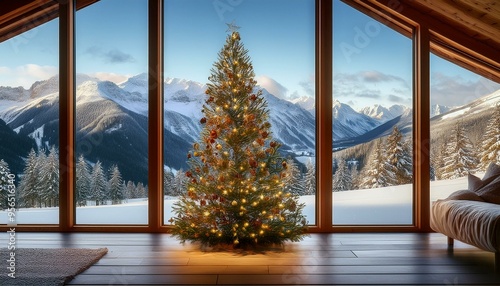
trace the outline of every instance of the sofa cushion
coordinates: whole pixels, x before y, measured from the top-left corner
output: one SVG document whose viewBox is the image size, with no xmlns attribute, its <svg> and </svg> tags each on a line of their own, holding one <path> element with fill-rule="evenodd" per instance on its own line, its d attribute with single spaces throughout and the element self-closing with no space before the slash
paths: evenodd
<svg viewBox="0 0 500 286">
<path fill-rule="evenodd" d="M 496 177 L 500 175 L 500 166 L 492 162 L 488 166 L 482 180 L 484 181 L 492 177 Z"/>
<path fill-rule="evenodd" d="M 493 180 L 489 183 L 484 186 L 483 186 L 475 191 L 477 194 L 487 202 L 493 203 L 496 204 L 500 204 L 500 175 Z"/>
<path fill-rule="evenodd" d="M 460 190 L 452 193 L 447 197 L 447 200 L 464 200 L 479 201 L 486 201 L 475 192 L 468 190 Z"/>
<path fill-rule="evenodd" d="M 468 176 L 468 190 L 471 192 L 473 192 L 482 187 L 484 184 L 481 178 L 478 177 L 469 173 Z"/>
</svg>

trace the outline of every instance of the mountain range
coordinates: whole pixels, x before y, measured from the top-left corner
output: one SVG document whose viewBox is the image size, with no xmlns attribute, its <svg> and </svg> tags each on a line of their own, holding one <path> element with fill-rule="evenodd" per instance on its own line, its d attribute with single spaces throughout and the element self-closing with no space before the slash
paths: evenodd
<svg viewBox="0 0 500 286">
<path fill-rule="evenodd" d="M 78 74 L 76 80 L 76 141 L 75 152 L 82 155 L 92 164 L 99 160 L 108 168 L 117 163 L 125 180 L 147 182 L 148 96 L 148 83 L 146 74 L 137 75 L 119 84 L 94 78 L 87 75 Z M 58 146 L 59 102 L 58 85 L 58 75 L 47 80 L 35 82 L 29 89 L 18 87 L 0 87 L 0 158 L 4 157 L 13 171 L 22 172 L 22 162 L 31 148 L 47 148 L 53 145 Z M 197 139 L 201 130 L 200 120 L 202 107 L 205 100 L 205 85 L 184 79 L 168 78 L 164 80 L 164 166 L 177 170 L 186 168 L 186 154 Z M 333 145 L 342 148 L 385 135 L 396 125 L 402 130 L 411 130 L 412 109 L 399 105 L 389 107 L 375 106 L 356 111 L 346 104 L 334 100 L 333 107 Z M 268 104 L 273 137 L 283 143 L 282 152 L 286 155 L 314 154 L 316 132 L 314 111 L 314 101 L 303 98 L 294 102 L 280 99 L 263 88 L 263 94 Z M 14 141 L 23 144 L 9 144 Z"/>
</svg>

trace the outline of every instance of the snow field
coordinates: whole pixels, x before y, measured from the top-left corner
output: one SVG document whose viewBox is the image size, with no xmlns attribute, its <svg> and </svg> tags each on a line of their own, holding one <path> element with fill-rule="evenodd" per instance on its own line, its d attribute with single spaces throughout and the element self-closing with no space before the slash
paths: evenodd
<svg viewBox="0 0 500 286">
<path fill-rule="evenodd" d="M 335 224 L 364 225 L 362 224 L 375 225 L 379 224 L 392 225 L 412 224 L 412 185 L 401 185 L 401 186 L 338 192 L 333 192 L 333 220 Z M 147 224 L 148 220 L 147 199 L 130 199 L 126 204 L 115 205 L 76 207 L 76 224 Z M 59 208 L 35 208 L 19 209 L 16 213 L 16 224 L 57 224 L 59 219 Z M 431 182 L 431 201 L 447 197 L 451 193 L 457 190 L 467 189 L 467 176 L 456 179 Z M 299 201 L 306 205 L 303 211 L 309 224 L 315 224 L 315 203 L 316 199 L 314 195 L 300 197 Z M 173 216 L 172 209 L 175 198 L 165 198 L 164 203 L 164 222 L 168 224 L 168 220 Z M 8 222 L 7 211 L 0 211 L 0 222 Z"/>
</svg>

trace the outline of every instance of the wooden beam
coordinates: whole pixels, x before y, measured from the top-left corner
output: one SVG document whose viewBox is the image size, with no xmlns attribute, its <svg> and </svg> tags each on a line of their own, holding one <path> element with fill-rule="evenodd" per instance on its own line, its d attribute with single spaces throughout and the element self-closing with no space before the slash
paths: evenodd
<svg viewBox="0 0 500 286">
<path fill-rule="evenodd" d="M 63 1 L 59 5 L 59 85 L 59 148 L 60 170 L 60 185 L 59 196 L 60 200 L 59 213 L 59 223 L 61 231 L 67 231 L 71 230 L 75 223 L 75 203 L 74 199 L 75 181 L 75 155 L 74 151 L 75 125 L 75 64 L 75 0 Z"/>
<path fill-rule="evenodd" d="M 316 167 L 317 173 L 316 206 L 316 221 L 317 227 L 313 231 L 322 231 L 329 232 L 332 228 L 332 125 L 332 82 L 333 76 L 332 72 L 333 54 L 332 45 L 333 31 L 332 27 L 333 19 L 333 13 L 332 0 L 316 0 L 316 76 L 315 80 L 316 92 Z"/>
<path fill-rule="evenodd" d="M 414 122 L 413 135 L 413 168 L 414 178 L 413 187 L 414 209 L 414 223 L 417 228 L 423 231 L 431 231 L 430 224 L 430 35 L 429 28 L 423 24 L 415 28 L 413 43 L 414 45 L 414 73 L 413 118 Z"/>
<path fill-rule="evenodd" d="M 163 224 L 163 138 L 163 46 L 163 0 L 148 0 L 148 7 L 149 34 L 148 75 L 149 96 L 148 107 L 148 126 L 149 139 L 148 142 L 148 188 L 149 192 L 148 211 L 149 227 L 151 231 L 155 232 L 160 231 Z"/>
<path fill-rule="evenodd" d="M 482 56 L 473 51 L 469 51 L 464 48 L 457 48 L 457 43 L 450 42 L 450 40 L 438 34 L 436 34 L 431 31 L 431 51 L 435 54 L 451 62 L 482 76 L 483 77 L 496 82 L 500 83 L 500 66 L 487 62 L 481 60 Z"/>
<path fill-rule="evenodd" d="M 422 13 L 404 1 L 368 0 L 364 1 L 358 0 L 343 0 L 346 2 L 360 2 L 365 3 L 366 8 L 376 11 L 381 10 L 396 18 L 401 19 L 409 23 L 413 23 L 428 26 L 433 34 L 446 38 L 450 45 L 462 50 L 466 53 L 470 55 L 470 59 L 474 62 L 473 66 L 466 66 L 467 69 L 472 70 L 477 69 L 487 71 L 485 64 L 490 68 L 500 70 L 500 46 L 493 47 L 478 40 L 472 39 L 471 37 L 464 35 L 462 31 L 454 27 L 447 25 L 440 21 L 426 14 Z M 483 75 L 488 72 L 482 72 Z"/>
<path fill-rule="evenodd" d="M 19 0 L 15 1 L 4 1 L 0 7 L 0 43 L 27 31 L 31 30 L 58 17 L 59 1 L 47 0 L 39 0 L 35 1 L 31 0 Z M 76 4 L 77 11 L 100 0 L 78 0 Z"/>
<path fill-rule="evenodd" d="M 394 30 L 407 37 L 410 38 L 412 37 L 413 27 L 417 24 L 408 20 L 400 17 L 394 17 L 394 14 L 387 11 L 388 10 L 380 9 L 378 6 L 364 0 L 340 0 L 343 2 L 357 10 L 371 17 Z M 399 4 L 390 6 L 395 11 L 399 11 Z"/>
</svg>

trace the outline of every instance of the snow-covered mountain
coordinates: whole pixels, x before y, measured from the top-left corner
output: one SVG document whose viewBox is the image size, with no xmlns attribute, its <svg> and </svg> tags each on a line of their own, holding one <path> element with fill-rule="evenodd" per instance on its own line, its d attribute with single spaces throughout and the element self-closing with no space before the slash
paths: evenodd
<svg viewBox="0 0 500 286">
<path fill-rule="evenodd" d="M 124 178 L 139 181 L 145 181 L 147 177 L 148 97 L 148 79 L 146 74 L 137 75 L 119 84 L 108 81 L 103 81 L 86 75 L 78 74 L 76 94 L 76 152 L 84 155 L 92 162 L 98 161 L 125 165 L 129 168 L 121 167 Z M 59 122 L 59 113 L 58 76 L 47 80 L 34 83 L 30 90 L 19 87 L 0 87 L 0 117 L 7 125 L 1 133 L 11 137 L 15 134 L 24 140 L 26 146 L 38 145 L 39 148 L 58 144 Z M 206 98 L 206 85 L 184 79 L 168 78 L 164 81 L 164 135 L 165 165 L 173 169 L 186 168 L 186 155 L 193 142 L 197 140 L 201 130 L 200 120 L 202 107 Z M 387 108 L 376 106 L 357 112 L 348 105 L 335 101 L 333 105 L 333 139 L 336 146 L 350 146 L 368 141 L 389 134 L 395 125 L 404 132 L 411 132 L 412 114 L 411 109 L 397 105 Z M 289 153 L 315 152 L 316 131 L 314 113 L 314 100 L 310 98 L 302 98 L 292 102 L 277 98 L 263 88 L 263 94 L 268 104 L 273 135 L 275 139 L 283 143 L 282 152 Z M 457 118 L 470 117 L 480 114 L 500 101 L 500 90 L 488 96 L 484 97 L 469 104 L 434 117 L 432 122 L 434 130 L 445 129 L 450 126 L 438 123 L 443 121 L 450 122 Z M 25 148 L 17 153 L 18 162 L 27 155 Z M 1 146 L 5 142 L 0 140 Z"/>
<path fill-rule="evenodd" d="M 375 128 L 380 124 L 377 120 L 370 117 L 364 114 L 357 112 L 348 105 L 335 100 L 333 103 L 333 135 L 334 141 L 344 139 L 355 137 L 359 136 Z"/>
<path fill-rule="evenodd" d="M 8 87 L 0 86 L 0 101 L 10 101 L 21 102 L 27 100 L 29 97 L 29 91 L 21 87 Z"/>
<path fill-rule="evenodd" d="M 403 114 L 409 110 L 410 110 L 410 108 L 406 106 L 402 105 L 392 105 L 391 107 L 387 108 L 382 106 L 378 104 L 376 104 L 376 105 L 368 107 L 362 108 L 359 112 L 368 116 L 374 118 L 378 120 L 382 123 L 384 123 L 394 118 Z"/>
<path fill-rule="evenodd" d="M 315 113 L 315 100 L 313 97 L 307 96 L 303 96 L 301 97 L 295 98 L 289 101 L 308 111 L 312 114 L 314 115 Z"/>
<path fill-rule="evenodd" d="M 148 88 L 147 77 L 143 74 L 131 78 L 118 85 L 108 81 L 104 81 L 84 75 L 77 75 L 76 102 L 76 153 L 84 155 L 91 163 L 99 160 L 108 164 L 118 164 L 124 178 L 139 181 L 147 181 Z M 12 131 L 4 134 L 18 134 L 27 138 L 32 138 L 39 148 L 47 148 L 52 145 L 58 146 L 59 105 L 58 78 L 54 77 L 46 81 L 36 82 L 28 91 L 21 88 L 0 88 L 0 119 L 4 120 Z M 177 79 L 166 79 L 164 83 L 165 97 L 164 105 L 165 139 L 165 165 L 174 169 L 186 168 L 186 155 L 193 142 L 198 139 L 201 128 L 199 121 L 202 116 L 201 109 L 206 97 L 204 85 L 192 81 Z M 270 118 L 274 138 L 284 143 L 282 151 L 287 152 L 314 152 L 315 144 L 315 127 L 313 115 L 298 106 L 275 97 L 264 90 L 263 94 L 267 101 L 270 111 Z M 16 155 L 19 159 L 26 156 L 28 152 L 24 151 Z"/>
<path fill-rule="evenodd" d="M 446 113 L 454 108 L 448 106 L 436 104 L 434 105 L 432 105 L 430 111 L 430 115 L 431 119 L 432 117 L 440 115 Z"/>
</svg>

